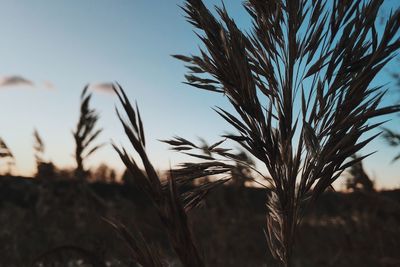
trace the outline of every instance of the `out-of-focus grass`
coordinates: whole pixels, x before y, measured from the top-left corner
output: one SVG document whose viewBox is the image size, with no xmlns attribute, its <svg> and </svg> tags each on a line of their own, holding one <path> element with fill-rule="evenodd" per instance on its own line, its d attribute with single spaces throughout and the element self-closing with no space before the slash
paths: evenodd
<svg viewBox="0 0 400 267">
<path fill-rule="evenodd" d="M 145 195 L 134 189 L 112 184 L 91 184 L 92 188 L 107 201 L 107 207 L 100 208 L 94 203 L 79 196 L 76 184 L 69 182 L 60 182 L 44 186 L 38 180 L 9 178 L 3 177 L 0 181 L 0 240 L 2 246 L 0 253 L 0 266 L 25 266 L 35 257 L 46 250 L 62 245 L 75 245 L 98 253 L 114 266 L 129 266 L 122 262 L 128 254 L 123 243 L 100 217 L 105 216 L 115 218 L 129 227 L 136 225 L 142 230 L 146 238 L 165 251 L 169 263 L 173 264 L 174 256 L 155 214 L 151 208 Z M 301 235 L 297 237 L 299 244 L 295 259 L 299 266 L 399 266 L 400 258 L 397 251 L 400 246 L 400 234 L 398 227 L 400 220 L 400 190 L 375 194 L 355 193 L 350 194 L 336 193 L 326 193 L 312 213 L 307 214 L 301 225 Z M 264 207 L 261 200 L 265 198 L 265 190 L 248 188 L 241 190 L 224 186 L 218 189 L 205 200 L 203 207 L 192 211 L 191 216 L 200 245 L 205 251 L 207 266 L 273 266 L 271 257 L 266 256 L 267 246 L 260 227 L 265 221 Z M 66 252 L 64 256 L 69 258 L 71 262 L 80 257 L 72 252 Z"/>
</svg>

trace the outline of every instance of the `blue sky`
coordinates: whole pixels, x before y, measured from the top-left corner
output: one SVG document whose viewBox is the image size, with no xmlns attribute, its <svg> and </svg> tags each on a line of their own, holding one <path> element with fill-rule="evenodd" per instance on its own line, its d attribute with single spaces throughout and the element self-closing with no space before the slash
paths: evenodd
<svg viewBox="0 0 400 267">
<path fill-rule="evenodd" d="M 232 129 L 210 107 L 227 105 L 223 97 L 194 89 L 182 83 L 185 70 L 182 63 L 174 59 L 169 55 L 196 53 L 199 42 L 193 33 L 193 29 L 185 20 L 178 6 L 184 1 L 160 0 L 88 0 L 60 1 L 0 0 L 0 77 L 18 75 L 32 82 L 34 86 L 0 86 L 0 105 L 3 111 L 0 117 L 1 134 L 17 158 L 17 174 L 30 175 L 35 169 L 32 147 L 33 140 L 32 133 L 35 126 L 46 142 L 47 157 L 61 167 L 73 166 L 74 145 L 71 132 L 78 118 L 79 96 L 84 84 L 117 81 L 125 88 L 130 98 L 138 101 L 144 121 L 148 145 L 147 150 L 157 168 L 164 169 L 184 159 L 181 155 L 168 150 L 168 146 L 157 141 L 179 135 L 191 139 L 202 137 L 212 142 L 217 140 L 219 135 Z M 383 141 L 377 139 L 364 152 L 379 150 L 376 154 L 367 159 L 365 165 L 372 176 L 376 177 L 378 185 L 386 187 L 400 186 L 400 163 L 389 164 L 397 150 L 386 147 Z M 93 105 L 101 114 L 100 124 L 104 129 L 100 142 L 113 140 L 117 143 L 128 144 L 114 112 L 116 100 L 112 94 L 100 92 L 94 94 Z M 97 153 L 89 162 L 89 167 L 105 162 L 119 170 L 123 169 L 118 156 L 109 146 Z M 240 1 L 226 1 L 227 8 L 240 25 L 245 28 L 250 22 L 241 6 Z M 389 0 L 386 9 L 396 5 L 396 0 Z M 388 77 L 384 73 L 378 81 L 386 82 Z M 207 5 L 219 4 L 220 1 L 208 0 Z M 397 124 L 394 119 L 388 126 Z M 389 96 L 388 101 L 395 96 Z"/>
</svg>

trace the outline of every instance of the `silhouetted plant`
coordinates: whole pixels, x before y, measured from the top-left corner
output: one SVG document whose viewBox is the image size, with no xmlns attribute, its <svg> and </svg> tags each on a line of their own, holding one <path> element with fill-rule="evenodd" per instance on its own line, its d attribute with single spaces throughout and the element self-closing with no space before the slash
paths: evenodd
<svg viewBox="0 0 400 267">
<path fill-rule="evenodd" d="M 254 180 L 252 177 L 252 171 L 250 167 L 254 168 L 255 163 L 254 162 L 245 151 L 241 151 L 236 154 L 236 157 L 240 160 L 236 162 L 236 167 L 232 169 L 232 184 L 235 186 L 240 187 L 244 187 L 246 182 L 247 181 L 251 181 L 250 182 Z"/>
<path fill-rule="evenodd" d="M 37 130 L 38 129 L 34 129 L 34 134 L 33 132 L 34 140 L 34 144 L 33 149 L 34 147 L 34 153 L 35 159 L 37 166 L 41 163 L 46 161 L 44 159 L 45 147 L 44 143 Z"/>
<path fill-rule="evenodd" d="M 220 146 L 227 140 L 225 138 L 209 146 L 205 140 L 201 140 L 201 144 L 197 145 L 187 140 L 180 137 L 174 137 L 173 139 L 167 140 L 161 140 L 171 146 L 171 149 L 193 157 L 208 161 L 209 162 L 197 163 L 186 163 L 180 164 L 178 168 L 171 170 L 177 175 L 185 175 L 189 176 L 194 174 L 194 177 L 198 178 L 204 175 L 202 178 L 206 177 L 209 181 L 209 175 L 221 174 L 230 171 L 230 182 L 234 185 L 242 188 L 247 180 L 258 184 L 263 187 L 267 187 L 252 176 L 256 175 L 265 180 L 269 181 L 271 179 L 256 169 L 254 160 L 244 151 L 235 152 L 231 149 L 223 148 Z"/>
<path fill-rule="evenodd" d="M 37 165 L 37 170 L 36 177 L 43 179 L 53 179 L 53 180 L 57 178 L 57 171 L 58 173 L 56 166 L 51 162 L 42 162 Z"/>
<path fill-rule="evenodd" d="M 199 36 L 204 45 L 198 56 L 174 56 L 186 63 L 190 73 L 186 75 L 187 83 L 195 87 L 225 95 L 235 110 L 236 115 L 221 108 L 216 109 L 218 113 L 240 133 L 226 137 L 238 143 L 266 166 L 272 178 L 272 192 L 267 201 L 267 223 L 266 236 L 272 255 L 285 266 L 290 266 L 297 227 L 308 204 L 314 202 L 341 174 L 348 167 L 363 159 L 347 160 L 355 153 L 375 138 L 378 134 L 366 139 L 359 138 L 382 123 L 368 124 L 371 118 L 399 111 L 399 106 L 379 107 L 383 95 L 382 87 L 370 87 L 371 81 L 392 57 L 400 45 L 397 35 L 400 24 L 399 10 L 389 15 L 382 34 L 378 34 L 375 27 L 375 21 L 383 0 L 330 1 L 284 0 L 265 1 L 261 0 L 248 0 L 244 5 L 253 22 L 252 28 L 248 33 L 239 29 L 224 7 L 216 9 L 219 19 L 211 13 L 201 0 L 187 0 L 183 8 L 189 22 L 200 31 Z"/>
<path fill-rule="evenodd" d="M 204 266 L 204 260 L 195 243 L 187 216 L 187 212 L 197 206 L 210 190 L 226 181 L 226 179 L 222 179 L 204 184 L 189 191 L 181 192 L 180 186 L 197 178 L 194 173 L 190 177 L 172 172 L 166 181 L 162 181 L 151 163 L 145 150 L 145 140 L 143 124 L 139 112 L 138 107 L 133 108 L 121 87 L 118 84 L 114 89 L 127 115 L 128 120 L 123 119 L 117 109 L 117 114 L 134 149 L 143 164 L 144 170 L 141 170 L 136 160 L 128 154 L 127 150 L 113 145 L 127 168 L 132 175 L 135 185 L 145 192 L 153 204 L 166 231 L 171 244 L 181 262 L 185 266 L 189 266 L 193 267 Z M 162 266 L 161 261 L 158 257 L 156 251 L 146 245 L 146 242 L 139 242 L 143 238 L 138 239 L 131 235 L 122 225 L 111 223 L 114 227 L 128 244 L 132 251 L 132 258 L 143 266 Z"/>
<path fill-rule="evenodd" d="M 116 174 L 115 170 L 108 166 L 107 164 L 102 163 L 96 168 L 95 168 L 91 174 L 91 179 L 92 181 L 108 183 L 112 183 L 116 182 Z"/>
<path fill-rule="evenodd" d="M 400 133 L 398 133 L 388 128 L 383 128 L 383 137 L 389 145 L 395 147 L 399 147 L 400 145 Z M 397 161 L 399 158 L 400 160 L 400 154 L 399 154 L 395 156 L 392 161 Z"/>
<path fill-rule="evenodd" d="M 400 133 L 398 129 L 394 130 L 387 128 L 382 127 L 383 133 L 382 137 L 388 144 L 388 145 L 396 148 L 400 147 Z M 390 70 L 390 74 L 392 78 L 395 82 L 395 88 L 397 92 L 393 92 L 398 94 L 400 87 L 400 73 L 396 71 Z M 400 152 L 399 154 L 395 156 L 392 160 L 392 162 L 397 161 L 400 157 Z M 397 63 L 400 63 L 400 59 L 398 57 L 397 59 Z M 400 103 L 400 99 L 396 102 Z"/>
<path fill-rule="evenodd" d="M 85 167 L 84 164 L 87 159 L 100 148 L 105 144 L 99 144 L 95 145 L 96 138 L 99 136 L 103 129 L 97 129 L 97 124 L 99 116 L 95 109 L 91 108 L 90 103 L 91 98 L 92 94 L 88 92 L 88 84 L 83 90 L 81 94 L 80 116 L 76 128 L 73 132 L 73 136 L 76 144 L 75 153 L 76 167 L 75 174 L 78 179 L 83 180 L 88 176 L 88 171 Z"/>
<path fill-rule="evenodd" d="M 399 73 L 397 67 L 399 67 L 400 65 L 400 59 L 398 56 L 397 58 L 397 65 L 395 69 L 397 71 L 392 70 L 391 69 L 390 74 L 395 83 L 396 88 L 395 89 L 399 90 L 400 88 L 400 71 Z"/>
<path fill-rule="evenodd" d="M 6 144 L 2 138 L 0 138 L 0 158 L 14 158 L 14 157 L 11 151 Z"/>
<path fill-rule="evenodd" d="M 54 165 L 51 161 L 46 161 L 45 158 L 45 145 L 37 130 L 38 129 L 35 129 L 33 134 L 34 138 L 34 154 L 37 168 L 36 177 L 47 179 L 54 179 L 56 175 L 56 168 Z"/>
<path fill-rule="evenodd" d="M 11 173 L 12 168 L 15 164 L 15 158 L 13 154 L 2 138 L 0 138 L 0 159 L 3 159 L 7 165 L 7 172 L 6 174 L 10 175 Z"/>
<path fill-rule="evenodd" d="M 352 165 L 348 170 L 349 177 L 347 177 L 346 184 L 347 189 L 349 189 L 355 191 L 362 190 L 360 191 L 373 192 L 374 190 L 374 185 L 372 181 L 368 175 L 365 171 L 363 165 L 362 160 L 359 160 L 359 161 Z M 361 157 L 357 155 L 353 155 L 351 159 L 356 160 L 360 158 Z"/>
<path fill-rule="evenodd" d="M 134 263 L 138 263 L 142 266 L 157 267 L 161 267 L 165 266 L 162 259 L 159 251 L 153 247 L 149 245 L 149 244 L 141 234 L 137 228 L 136 230 L 139 234 L 135 237 L 122 223 L 112 221 L 108 219 L 105 219 L 106 222 L 109 223 L 118 234 L 120 238 L 124 241 L 130 252 L 131 259 Z"/>
<path fill-rule="evenodd" d="M 252 177 L 252 170 L 255 164 L 253 160 L 245 151 L 241 150 L 241 151 L 235 153 L 231 155 L 234 161 L 234 164 L 231 169 L 231 179 L 230 184 L 231 184 L 237 187 L 244 187 L 247 180 L 248 181 L 255 181 Z M 209 149 L 209 145 L 207 144 L 205 140 L 202 140 L 203 144 L 201 148 L 204 154 L 208 156 L 213 156 L 213 151 Z"/>
</svg>

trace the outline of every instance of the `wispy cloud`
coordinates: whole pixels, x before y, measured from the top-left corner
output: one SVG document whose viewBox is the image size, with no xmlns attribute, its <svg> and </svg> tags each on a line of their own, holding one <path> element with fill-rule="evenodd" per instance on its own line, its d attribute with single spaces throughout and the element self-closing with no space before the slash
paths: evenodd
<svg viewBox="0 0 400 267">
<path fill-rule="evenodd" d="M 100 92 L 113 94 L 114 93 L 113 88 L 113 84 L 110 82 L 105 82 L 101 83 L 96 83 L 90 84 L 90 86 L 89 88 L 94 91 Z"/>
<path fill-rule="evenodd" d="M 0 87 L 22 86 L 26 86 L 33 87 L 35 86 L 33 82 L 30 80 L 22 76 L 18 75 L 12 75 L 8 76 L 1 76 L 0 79 Z"/>
<path fill-rule="evenodd" d="M 44 81 L 43 83 L 43 87 L 48 90 L 56 90 L 56 86 L 50 81 Z"/>
</svg>

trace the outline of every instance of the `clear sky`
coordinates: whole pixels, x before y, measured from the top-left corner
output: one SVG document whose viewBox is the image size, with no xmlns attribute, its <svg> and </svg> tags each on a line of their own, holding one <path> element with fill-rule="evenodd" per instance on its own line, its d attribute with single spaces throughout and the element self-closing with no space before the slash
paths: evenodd
<svg viewBox="0 0 400 267">
<path fill-rule="evenodd" d="M 174 59 L 169 55 L 196 53 L 199 42 L 193 33 L 193 29 L 185 20 L 179 6 L 184 1 L 170 0 L 76 0 L 65 1 L 43 0 L 0 0 L 0 104 L 2 111 L 0 118 L 0 136 L 4 139 L 16 156 L 17 166 L 15 173 L 29 176 L 34 170 L 33 145 L 33 128 L 37 128 L 46 143 L 46 155 L 59 167 L 73 166 L 74 145 L 71 133 L 78 119 L 80 92 L 85 84 L 118 81 L 125 89 L 130 98 L 138 101 L 144 121 L 148 145 L 147 150 L 155 165 L 161 170 L 182 161 L 183 157 L 168 150 L 168 146 L 156 140 L 179 135 L 192 140 L 202 137 L 211 142 L 218 140 L 219 135 L 233 129 L 212 110 L 213 106 L 226 106 L 226 100 L 221 96 L 194 89 L 182 83 L 185 70 L 182 63 Z M 381 187 L 400 187 L 400 162 L 389 164 L 397 150 L 387 147 L 382 140 L 375 140 L 363 153 L 380 150 L 365 161 L 366 168 Z M 96 92 L 93 99 L 93 105 L 101 114 L 100 124 L 104 129 L 99 142 L 113 140 L 117 143 L 128 144 L 114 111 L 116 100 L 112 93 Z M 89 163 L 90 167 L 104 162 L 122 171 L 122 166 L 116 153 L 108 146 L 97 153 Z M 239 0 L 225 1 L 227 8 L 241 27 L 245 28 L 250 24 Z M 385 9 L 398 5 L 397 0 L 388 0 Z M 389 81 L 387 74 L 383 74 L 376 82 L 383 83 Z M 399 120 L 394 118 L 387 126 L 397 127 Z M 204 1 L 209 5 L 220 4 L 217 0 Z M 397 96 L 389 94 L 386 103 Z"/>
</svg>

